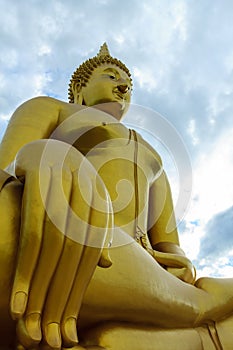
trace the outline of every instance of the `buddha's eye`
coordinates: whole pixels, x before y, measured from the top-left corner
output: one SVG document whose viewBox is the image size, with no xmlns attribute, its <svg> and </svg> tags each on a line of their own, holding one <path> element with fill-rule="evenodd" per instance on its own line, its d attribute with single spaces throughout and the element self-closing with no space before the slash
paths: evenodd
<svg viewBox="0 0 233 350">
<path fill-rule="evenodd" d="M 109 75 L 109 78 L 113 80 L 117 79 L 116 78 L 115 75 L 111 75 L 113 74 Z"/>
</svg>

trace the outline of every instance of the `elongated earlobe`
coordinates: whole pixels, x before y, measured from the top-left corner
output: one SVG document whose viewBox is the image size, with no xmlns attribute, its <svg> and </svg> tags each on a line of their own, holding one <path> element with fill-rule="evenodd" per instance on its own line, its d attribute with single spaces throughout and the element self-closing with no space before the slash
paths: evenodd
<svg viewBox="0 0 233 350">
<path fill-rule="evenodd" d="M 82 105 L 84 104 L 83 97 L 81 92 L 81 90 L 79 94 L 78 93 L 76 98 L 75 96 L 74 103 L 76 103 Z"/>
<path fill-rule="evenodd" d="M 72 90 L 74 98 L 74 103 L 82 105 L 83 103 L 83 101 L 82 86 L 81 82 L 73 81 L 72 84 Z"/>
</svg>

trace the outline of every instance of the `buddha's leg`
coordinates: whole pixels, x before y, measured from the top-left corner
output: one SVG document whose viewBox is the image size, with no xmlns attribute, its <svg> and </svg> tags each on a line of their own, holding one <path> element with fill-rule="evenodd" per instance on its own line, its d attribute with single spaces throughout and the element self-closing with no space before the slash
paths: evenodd
<svg viewBox="0 0 233 350">
<path fill-rule="evenodd" d="M 0 218 L 1 222 L 0 225 L 1 229 L 0 240 L 0 345 L 10 345 L 14 341 L 15 325 L 10 316 L 9 304 L 10 302 L 10 296 L 16 259 L 18 237 L 20 221 L 22 186 L 18 181 L 12 181 L 5 185 L 0 192 Z"/>
<path fill-rule="evenodd" d="M 113 320 L 155 325 L 159 327 L 173 328 L 182 327 L 193 327 L 200 317 L 200 324 L 217 317 L 222 317 L 226 314 L 233 311 L 233 301 L 231 296 L 233 288 L 233 278 L 218 287 L 218 294 L 214 292 L 214 282 L 211 290 L 207 292 L 181 281 L 164 270 L 157 263 L 147 252 L 136 243 L 132 243 L 121 247 L 111 249 L 110 253 L 113 263 L 111 268 L 106 270 L 97 269 L 88 287 L 83 303 L 80 316 L 80 327 L 86 327 L 97 322 Z"/>
<path fill-rule="evenodd" d="M 136 243 L 132 243 L 121 247 L 111 249 L 111 256 L 114 265 L 109 269 L 97 269 L 86 293 L 80 317 L 82 326 L 103 320 L 119 320 L 151 324 L 166 327 L 192 326 L 199 315 L 208 313 L 209 319 L 222 318 L 226 312 L 232 312 L 232 296 L 233 281 L 229 279 L 225 285 L 216 280 L 202 279 L 197 286 L 206 290 L 206 292 L 182 282 L 166 272 L 155 262 L 153 258 Z M 2 343 L 11 339 L 10 332 L 14 333 L 14 324 L 10 319 L 8 310 L 10 290 L 15 261 L 20 202 L 21 198 L 21 186 L 15 183 L 11 183 L 6 185 L 1 193 L 0 201 L 1 209 L 1 219 L 5 229 L 1 237 L 0 291 L 1 297 L 1 311 L 0 316 L 2 333 L 0 338 Z M 217 292 L 213 295 L 215 286 L 219 286 Z"/>
</svg>

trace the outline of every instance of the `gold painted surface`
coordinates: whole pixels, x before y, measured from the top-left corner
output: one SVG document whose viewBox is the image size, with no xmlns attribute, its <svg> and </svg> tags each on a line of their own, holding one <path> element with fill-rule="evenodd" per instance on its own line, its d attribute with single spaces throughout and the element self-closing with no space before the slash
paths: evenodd
<svg viewBox="0 0 233 350">
<path fill-rule="evenodd" d="M 96 327 L 85 334 L 87 340 L 84 345 L 97 343 L 106 349 L 116 350 L 121 349 L 129 349 L 140 350 L 144 349 L 151 350 L 181 350 L 203 350 L 203 342 L 197 329 L 175 329 L 167 330 L 158 328 L 157 330 L 151 327 L 130 325 L 128 324 L 112 323 L 108 323 Z M 209 341 L 207 350 L 215 350 L 215 348 Z M 208 331 L 203 328 L 202 331 L 202 337 L 208 334 Z"/>
<path fill-rule="evenodd" d="M 205 278 L 195 281 L 195 269 L 180 247 L 169 184 L 159 156 L 139 134 L 135 140 L 133 132 L 119 122 L 127 111 L 131 95 L 131 77 L 126 67 L 119 61 L 110 57 L 105 45 L 97 57 L 82 68 L 71 80 L 69 91 L 73 104 L 46 97 L 40 97 L 27 101 L 16 110 L 12 117 L 0 146 L 0 210 L 1 214 L 0 265 L 0 348 L 37 349 L 56 349 L 71 347 L 78 349 L 139 350 L 180 349 L 195 349 L 230 349 L 232 343 L 233 279 L 219 279 Z M 169 218 L 173 230 L 168 234 L 166 229 Z M 19 180 L 12 179 L 11 174 Z"/>
</svg>

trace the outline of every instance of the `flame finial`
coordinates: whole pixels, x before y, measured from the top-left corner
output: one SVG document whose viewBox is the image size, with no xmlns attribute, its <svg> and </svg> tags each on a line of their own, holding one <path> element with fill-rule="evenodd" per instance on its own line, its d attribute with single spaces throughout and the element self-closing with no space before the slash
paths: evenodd
<svg viewBox="0 0 233 350">
<path fill-rule="evenodd" d="M 110 54 L 106 41 L 100 48 L 99 53 L 98 51 L 97 57 L 108 56 L 110 56 Z"/>
</svg>

